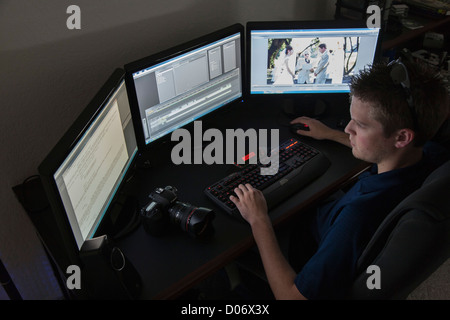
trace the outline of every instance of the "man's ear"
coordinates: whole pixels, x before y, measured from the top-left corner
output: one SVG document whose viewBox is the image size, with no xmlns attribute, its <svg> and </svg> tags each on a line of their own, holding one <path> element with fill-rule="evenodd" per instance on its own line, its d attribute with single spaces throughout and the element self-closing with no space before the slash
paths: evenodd
<svg viewBox="0 0 450 320">
<path fill-rule="evenodd" d="M 395 147 L 398 148 L 403 148 L 410 144 L 414 140 L 415 136 L 415 132 L 413 130 L 406 128 L 405 129 L 401 129 L 397 131 L 395 143 Z"/>
</svg>

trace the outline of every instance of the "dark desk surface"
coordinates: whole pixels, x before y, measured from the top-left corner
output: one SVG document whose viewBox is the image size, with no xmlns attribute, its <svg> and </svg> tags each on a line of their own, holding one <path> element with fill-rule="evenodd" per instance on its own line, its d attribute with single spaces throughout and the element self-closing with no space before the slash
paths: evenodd
<svg viewBox="0 0 450 320">
<path fill-rule="evenodd" d="M 204 188 L 224 177 L 233 170 L 234 165 L 174 165 L 170 158 L 170 152 L 163 152 L 159 149 L 154 151 L 158 155 L 150 168 L 137 170 L 132 183 L 134 191 L 139 194 L 141 201 L 145 202 L 147 194 L 157 187 L 174 186 L 178 189 L 178 200 L 197 206 L 203 206 L 216 210 L 216 216 L 214 220 L 215 236 L 208 242 L 203 242 L 190 238 L 186 233 L 174 228 L 167 235 L 157 238 L 148 235 L 142 226 L 119 242 L 119 246 L 141 275 L 143 286 L 142 299 L 172 299 L 235 259 L 254 245 L 253 237 L 249 226 L 245 223 L 227 215 L 212 203 L 203 193 Z M 281 226 L 308 206 L 313 205 L 326 197 L 368 166 L 364 163 L 354 158 L 349 148 L 330 141 L 317 141 L 308 138 L 296 137 L 322 151 L 331 160 L 331 166 L 325 174 L 269 212 L 275 227 Z M 203 128 L 203 132 L 209 127 L 221 129 L 231 128 L 279 129 L 280 143 L 292 136 L 287 126 L 289 119 L 278 106 L 271 106 L 242 104 L 212 120 Z"/>
</svg>

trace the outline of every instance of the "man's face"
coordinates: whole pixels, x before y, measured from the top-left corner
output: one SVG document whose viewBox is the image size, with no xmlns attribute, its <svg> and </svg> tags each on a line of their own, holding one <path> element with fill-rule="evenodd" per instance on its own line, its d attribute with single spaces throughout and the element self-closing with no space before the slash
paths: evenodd
<svg viewBox="0 0 450 320">
<path fill-rule="evenodd" d="M 370 113 L 372 107 L 366 102 L 364 102 L 354 96 L 352 100 L 350 108 L 351 120 L 345 129 L 345 132 L 349 134 L 349 137 L 352 148 L 353 155 L 357 158 L 372 163 L 376 163 L 378 164 L 384 161 L 392 154 L 395 149 L 395 134 L 390 137 L 385 137 L 383 130 L 382 124 L 373 118 Z"/>
<path fill-rule="evenodd" d="M 320 53 L 324 53 L 326 50 L 327 49 L 323 47 L 319 47 L 319 51 Z"/>
</svg>

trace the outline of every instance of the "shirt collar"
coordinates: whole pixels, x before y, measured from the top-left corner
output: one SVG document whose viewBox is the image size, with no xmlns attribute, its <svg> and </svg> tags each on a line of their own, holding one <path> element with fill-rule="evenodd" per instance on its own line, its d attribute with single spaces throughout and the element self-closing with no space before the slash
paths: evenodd
<svg viewBox="0 0 450 320">
<path fill-rule="evenodd" d="M 393 170 L 379 174 L 378 173 L 378 168 L 376 164 L 373 165 L 370 170 L 365 172 L 361 174 L 359 179 L 360 185 L 359 192 L 363 194 L 378 191 L 384 189 L 388 189 L 394 186 L 405 183 L 409 183 L 413 181 L 418 179 L 421 175 L 417 173 L 421 172 L 424 165 L 425 159 L 424 161 L 425 156 L 423 156 L 421 160 L 415 164 L 407 167 Z"/>
</svg>

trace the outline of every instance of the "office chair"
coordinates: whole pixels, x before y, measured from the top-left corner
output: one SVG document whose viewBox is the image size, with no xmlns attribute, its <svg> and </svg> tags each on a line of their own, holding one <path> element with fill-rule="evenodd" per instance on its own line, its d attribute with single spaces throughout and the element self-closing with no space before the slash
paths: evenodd
<svg viewBox="0 0 450 320">
<path fill-rule="evenodd" d="M 404 299 L 450 257 L 450 160 L 431 173 L 420 188 L 405 199 L 386 217 L 361 255 L 357 266 L 359 274 L 351 289 L 349 299 Z M 380 283 L 380 289 L 369 289 L 367 282 L 372 281 L 374 273 L 366 271 L 371 264 L 379 267 Z"/>
</svg>

